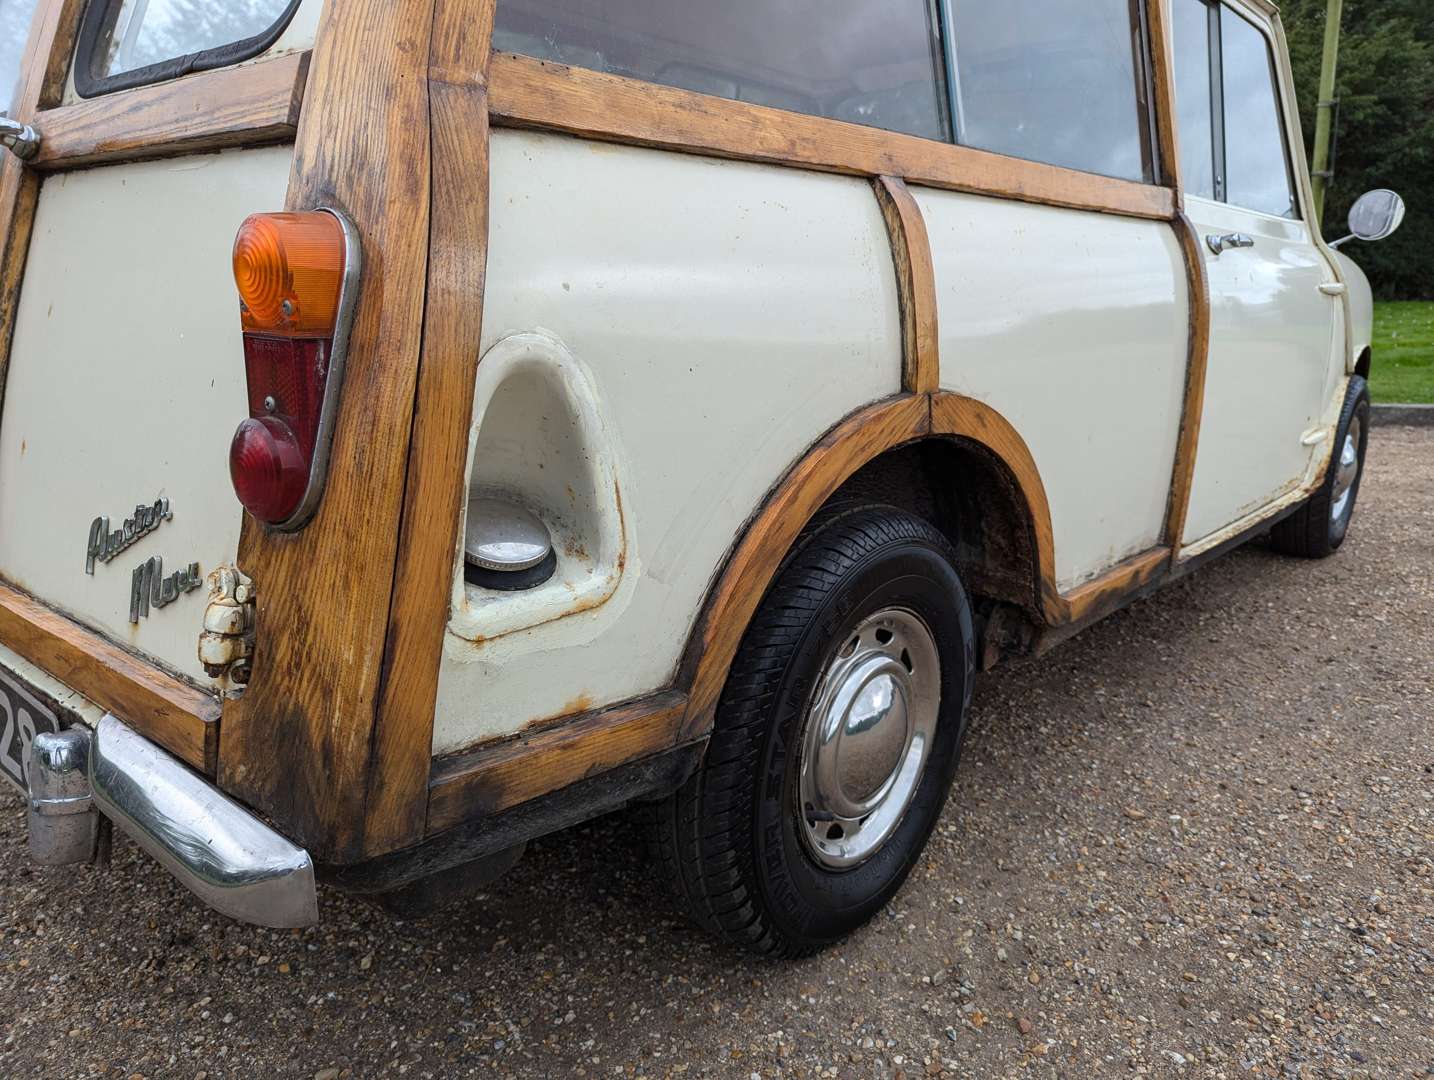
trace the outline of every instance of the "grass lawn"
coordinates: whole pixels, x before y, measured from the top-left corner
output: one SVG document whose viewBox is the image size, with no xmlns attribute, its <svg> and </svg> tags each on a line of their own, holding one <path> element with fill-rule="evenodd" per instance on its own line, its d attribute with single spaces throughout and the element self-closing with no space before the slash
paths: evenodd
<svg viewBox="0 0 1434 1080">
<path fill-rule="evenodd" d="M 1434 403 L 1434 301 L 1424 302 L 1378 302 L 1375 307 L 1371 392 L 1373 401 L 1383 403 Z"/>
</svg>

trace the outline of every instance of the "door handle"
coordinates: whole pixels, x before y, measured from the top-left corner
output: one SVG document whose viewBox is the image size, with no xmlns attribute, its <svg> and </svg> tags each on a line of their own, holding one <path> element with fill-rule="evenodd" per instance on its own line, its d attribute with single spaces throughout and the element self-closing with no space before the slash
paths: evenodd
<svg viewBox="0 0 1434 1080">
<path fill-rule="evenodd" d="M 1217 256 L 1230 249 L 1245 248 L 1250 248 L 1254 246 L 1255 242 L 1253 238 L 1243 233 L 1236 232 L 1222 235 L 1207 235 L 1206 242 L 1211 251 Z"/>
<path fill-rule="evenodd" d="M 38 152 L 40 145 L 40 136 L 31 126 L 6 117 L 0 117 L 0 146 L 7 148 L 24 162 L 32 159 Z"/>
</svg>

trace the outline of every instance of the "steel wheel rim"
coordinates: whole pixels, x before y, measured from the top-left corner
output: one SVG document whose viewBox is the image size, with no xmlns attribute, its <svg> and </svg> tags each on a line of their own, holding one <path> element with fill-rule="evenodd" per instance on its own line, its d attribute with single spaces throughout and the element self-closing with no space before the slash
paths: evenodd
<svg viewBox="0 0 1434 1080">
<path fill-rule="evenodd" d="M 900 825 L 919 787 L 934 741 L 939 710 L 941 678 L 939 653 L 933 634 L 921 618 L 907 609 L 892 607 L 865 617 L 832 651 L 814 691 L 804 721 L 800 747 L 798 794 L 799 833 L 809 854 L 819 865 L 836 871 L 857 867 L 875 855 Z"/>
<path fill-rule="evenodd" d="M 1359 443 L 1362 433 L 1362 422 L 1356 415 L 1351 422 L 1341 449 L 1336 471 L 1331 504 L 1331 521 L 1337 523 L 1344 517 L 1348 509 L 1360 470 Z"/>
</svg>

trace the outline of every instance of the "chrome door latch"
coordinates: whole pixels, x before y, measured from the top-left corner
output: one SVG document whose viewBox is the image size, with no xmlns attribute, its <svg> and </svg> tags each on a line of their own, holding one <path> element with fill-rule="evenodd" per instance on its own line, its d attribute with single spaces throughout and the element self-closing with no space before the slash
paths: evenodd
<svg viewBox="0 0 1434 1080">
<path fill-rule="evenodd" d="M 1247 248 L 1253 247 L 1255 243 L 1254 239 L 1246 234 L 1236 232 L 1222 235 L 1207 235 L 1206 242 L 1211 251 L 1217 256 L 1230 249 Z"/>
<path fill-rule="evenodd" d="M 40 149 L 41 137 L 33 127 L 8 117 L 0 116 L 0 142 L 20 159 L 26 161 L 33 159 Z"/>
</svg>

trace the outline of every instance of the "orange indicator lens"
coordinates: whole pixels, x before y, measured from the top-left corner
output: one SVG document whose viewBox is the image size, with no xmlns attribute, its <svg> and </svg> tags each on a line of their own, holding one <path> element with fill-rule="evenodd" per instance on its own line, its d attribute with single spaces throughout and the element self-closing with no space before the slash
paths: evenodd
<svg viewBox="0 0 1434 1080">
<path fill-rule="evenodd" d="M 236 237 L 233 253 L 233 270 L 241 301 L 243 331 L 306 338 L 330 338 L 334 332 L 344 272 L 345 248 L 343 228 L 333 215 L 320 211 L 252 215 L 243 222 Z"/>
</svg>

